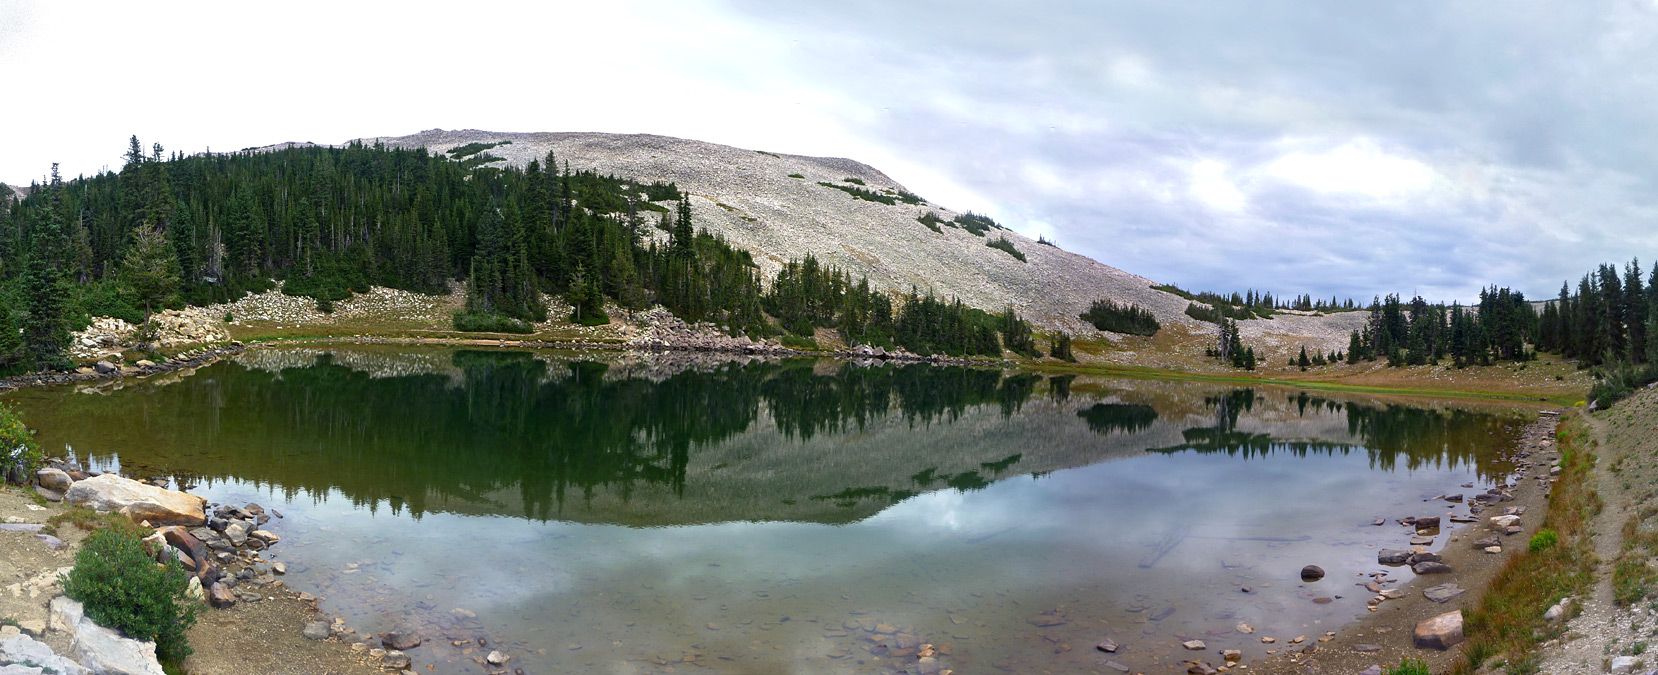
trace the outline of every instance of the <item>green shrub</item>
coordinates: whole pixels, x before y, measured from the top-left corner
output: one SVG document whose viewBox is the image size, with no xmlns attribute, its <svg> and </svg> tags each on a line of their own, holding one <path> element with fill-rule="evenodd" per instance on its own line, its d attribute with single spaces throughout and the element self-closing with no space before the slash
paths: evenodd
<svg viewBox="0 0 1658 675">
<path fill-rule="evenodd" d="M 86 615 L 99 624 L 119 631 L 135 639 L 155 642 L 157 655 L 163 661 L 180 662 L 191 654 L 187 632 L 195 622 L 199 606 L 186 600 L 188 577 L 176 559 L 163 566 L 157 564 L 146 551 L 143 543 L 133 529 L 109 527 L 89 534 L 76 556 L 76 564 L 62 581 L 65 595 L 84 604 Z"/>
<path fill-rule="evenodd" d="M 27 428 L 15 412 L 7 405 L 0 403 L 0 482 L 26 483 L 33 477 L 44 457 L 43 452 L 33 438 L 33 431 Z"/>
<path fill-rule="evenodd" d="M 864 186 L 866 185 L 865 181 L 855 177 L 843 177 L 843 182 L 849 183 L 860 186 Z"/>
<path fill-rule="evenodd" d="M 533 332 L 533 327 L 526 322 L 519 319 L 493 314 L 478 312 L 456 312 L 453 316 L 453 325 L 456 330 L 467 332 L 486 332 L 528 334 Z"/>
<path fill-rule="evenodd" d="M 1026 262 L 1026 256 L 1016 248 L 1012 241 L 1003 236 L 995 240 L 986 242 L 985 246 L 1005 251 L 1021 262 Z"/>
<path fill-rule="evenodd" d="M 1537 552 L 1545 550 L 1554 546 L 1558 541 L 1558 535 L 1554 530 L 1548 529 L 1540 530 L 1540 531 L 1529 540 L 1528 549 L 1531 552 Z"/>
<path fill-rule="evenodd" d="M 792 349 L 805 350 L 814 350 L 818 349 L 818 345 L 815 339 L 811 337 L 807 337 L 790 334 L 784 334 L 780 339 L 781 344 L 785 347 Z"/>
<path fill-rule="evenodd" d="M 896 197 L 875 192 L 855 187 L 819 181 L 818 185 L 843 191 L 855 198 L 887 205 L 896 205 L 897 201 Z"/>
<path fill-rule="evenodd" d="M 934 211 L 929 211 L 917 217 L 917 221 L 937 233 L 943 233 L 940 224 L 947 222 Z"/>
<path fill-rule="evenodd" d="M 585 326 L 599 326 L 609 324 L 611 319 L 602 309 L 596 310 L 590 308 L 587 312 L 578 318 L 573 311 L 569 319 L 573 323 Z"/>
<path fill-rule="evenodd" d="M 1424 660 L 1404 658 L 1401 662 L 1399 666 L 1392 668 L 1387 671 L 1387 675 L 1432 675 L 1431 671 Z"/>
<path fill-rule="evenodd" d="M 1099 330 L 1152 337 L 1160 328 L 1160 324 L 1152 312 L 1131 303 L 1119 304 L 1108 298 L 1102 298 L 1093 302 L 1088 312 L 1079 315 L 1080 318 L 1095 326 Z"/>
<path fill-rule="evenodd" d="M 799 179 L 803 179 L 805 178 L 802 174 L 796 173 L 787 174 L 789 178 Z"/>
</svg>

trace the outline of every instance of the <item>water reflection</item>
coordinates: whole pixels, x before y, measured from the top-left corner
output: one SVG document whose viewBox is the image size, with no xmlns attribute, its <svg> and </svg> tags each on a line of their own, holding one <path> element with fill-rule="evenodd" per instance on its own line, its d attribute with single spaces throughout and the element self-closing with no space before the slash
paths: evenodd
<svg viewBox="0 0 1658 675">
<path fill-rule="evenodd" d="M 987 369 L 787 361 L 663 363 L 633 358 L 530 352 L 341 349 L 266 350 L 183 377 L 121 383 L 120 388 L 29 390 L 7 396 L 40 431 L 40 442 L 102 463 L 207 480 L 201 491 L 214 501 L 257 501 L 286 511 L 276 552 L 290 567 L 289 584 L 328 597 L 327 609 L 368 632 L 411 621 L 435 640 L 419 655 L 443 672 L 486 672 L 446 644 L 486 634 L 529 672 L 658 672 L 685 659 L 716 672 L 834 672 L 914 663 L 914 655 L 877 654 L 861 622 L 875 621 L 950 650 L 945 663 L 959 672 L 1013 671 L 1094 672 L 1103 657 L 1087 647 L 1106 635 L 1131 646 L 1117 661 L 1148 672 L 1183 657 L 1162 650 L 1181 634 L 1258 657 L 1261 644 L 1230 629 L 1239 620 L 1284 639 L 1364 613 L 1361 594 L 1316 605 L 1350 574 L 1374 567 L 1374 546 L 1402 544 L 1402 532 L 1368 525 L 1375 516 L 1418 515 L 1423 500 L 1460 483 L 1500 479 L 1493 447 L 1510 433 L 1511 419 L 1479 411 L 1206 384 L 1040 376 Z M 1331 572 L 1328 587 L 1299 585 L 1293 572 L 1311 562 Z"/>
</svg>

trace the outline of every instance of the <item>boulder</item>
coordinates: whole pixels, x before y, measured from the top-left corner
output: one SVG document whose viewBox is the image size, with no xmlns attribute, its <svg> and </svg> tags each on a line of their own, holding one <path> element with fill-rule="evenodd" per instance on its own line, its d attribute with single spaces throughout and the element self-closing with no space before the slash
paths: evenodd
<svg viewBox="0 0 1658 675">
<path fill-rule="evenodd" d="M 1300 574 L 1303 581 L 1316 581 L 1323 578 L 1325 574 L 1324 570 L 1320 567 L 1315 565 L 1308 565 L 1303 567 Z"/>
<path fill-rule="evenodd" d="M 396 650 L 388 650 L 383 658 L 383 666 L 388 669 L 393 670 L 403 670 L 409 668 L 413 660 L 403 652 Z"/>
<path fill-rule="evenodd" d="M 108 673 L 126 675 L 165 675 L 156 657 L 154 642 L 145 642 L 123 637 L 114 630 L 100 626 L 84 615 L 84 607 L 80 603 L 61 596 L 50 602 L 53 624 L 69 634 L 70 648 L 74 659 L 92 673 Z"/>
<path fill-rule="evenodd" d="M 1439 603 L 1444 603 L 1461 596 L 1465 594 L 1468 590 L 1458 587 L 1455 583 L 1451 583 L 1429 588 L 1424 590 L 1424 596 L 1431 601 Z"/>
<path fill-rule="evenodd" d="M 421 637 L 412 630 L 400 629 L 383 634 L 380 641 L 387 650 L 406 650 L 421 646 Z"/>
<path fill-rule="evenodd" d="M 1439 528 L 1441 520 L 1439 516 L 1429 516 L 1427 517 L 1419 517 L 1415 519 L 1414 525 L 1418 530 L 1433 529 Z"/>
<path fill-rule="evenodd" d="M 88 675 L 88 671 L 78 664 L 54 653 L 50 647 L 27 635 L 19 634 L 6 634 L 0 641 L 0 663 L 21 664 L 25 663 L 33 664 L 34 668 L 14 671 L 21 674 L 50 672 L 54 672 L 60 675 Z M 6 673 L 15 668 L 22 669 L 21 665 L 0 667 L 0 673 Z"/>
<path fill-rule="evenodd" d="M 1193 651 L 1201 651 L 1206 650 L 1206 644 L 1200 640 L 1189 640 L 1182 643 L 1183 648 Z"/>
<path fill-rule="evenodd" d="M 1422 551 L 1424 552 L 1415 552 L 1410 555 L 1407 563 L 1413 566 L 1419 563 L 1426 562 L 1442 562 L 1442 557 L 1437 553 Z"/>
<path fill-rule="evenodd" d="M 1378 552 L 1378 564 L 1399 565 L 1406 564 L 1412 554 L 1410 550 L 1392 549 L 1383 549 Z"/>
<path fill-rule="evenodd" d="M 99 374 L 109 374 L 117 371 L 119 368 L 108 361 L 100 360 L 94 366 L 95 372 Z"/>
<path fill-rule="evenodd" d="M 1115 653 L 1121 647 L 1118 643 L 1110 639 L 1105 639 L 1096 645 L 1096 649 L 1102 652 L 1111 653 Z"/>
<path fill-rule="evenodd" d="M 1436 616 L 1418 623 L 1413 632 L 1413 643 L 1417 648 L 1428 649 L 1447 650 L 1463 641 L 1463 619 L 1461 609 Z"/>
<path fill-rule="evenodd" d="M 76 482 L 66 493 L 67 502 L 84 505 L 99 511 L 115 511 L 126 515 L 135 522 L 146 521 L 156 525 L 199 525 L 206 522 L 205 500 L 198 496 L 167 490 L 110 474 L 106 474 Z"/>
<path fill-rule="evenodd" d="M 1450 566 L 1440 562 L 1421 562 L 1412 566 L 1412 571 L 1418 575 L 1449 573 L 1453 571 Z"/>
<path fill-rule="evenodd" d="M 301 633 L 305 638 L 313 640 L 324 640 L 330 636 L 330 626 L 328 622 L 320 621 L 313 621 L 306 624 Z"/>
<path fill-rule="evenodd" d="M 216 582 L 212 584 L 207 593 L 207 598 L 210 605 L 217 609 L 223 609 L 231 607 L 237 602 L 237 596 L 223 583 Z"/>
<path fill-rule="evenodd" d="M 1638 662 L 1637 658 L 1633 656 L 1617 656 L 1612 659 L 1610 663 L 1610 672 L 1613 675 L 1624 675 L 1632 673 Z"/>
<path fill-rule="evenodd" d="M 1520 520 L 1520 517 L 1516 515 L 1502 515 L 1489 518 L 1491 524 L 1499 528 L 1505 528 L 1514 524 Z"/>
<path fill-rule="evenodd" d="M 69 489 L 74 482 L 67 473 L 59 469 L 51 468 L 37 470 L 36 479 L 39 486 L 60 493 Z"/>
</svg>

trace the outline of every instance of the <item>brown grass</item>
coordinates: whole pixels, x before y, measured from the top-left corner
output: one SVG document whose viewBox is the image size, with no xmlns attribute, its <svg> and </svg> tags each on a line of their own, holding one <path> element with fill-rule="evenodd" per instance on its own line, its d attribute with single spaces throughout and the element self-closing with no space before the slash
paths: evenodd
<svg viewBox="0 0 1658 675">
<path fill-rule="evenodd" d="M 1562 624 L 1552 625 L 1542 619 L 1543 611 L 1562 598 L 1584 592 L 1592 583 L 1597 560 L 1590 539 L 1590 520 L 1604 507 L 1591 482 L 1595 460 L 1584 428 L 1572 412 L 1564 422 L 1558 435 L 1563 471 L 1551 490 L 1549 511 L 1541 528 L 1554 530 L 1559 538 L 1557 545 L 1537 551 L 1527 551 L 1511 557 L 1492 582 L 1479 606 L 1468 615 L 1465 627 L 1467 638 L 1463 651 L 1466 658 L 1452 671 L 1457 675 L 1475 672 L 1489 658 L 1500 655 L 1510 664 L 1510 672 L 1522 672 L 1535 664 L 1539 643 L 1557 635 Z"/>
</svg>

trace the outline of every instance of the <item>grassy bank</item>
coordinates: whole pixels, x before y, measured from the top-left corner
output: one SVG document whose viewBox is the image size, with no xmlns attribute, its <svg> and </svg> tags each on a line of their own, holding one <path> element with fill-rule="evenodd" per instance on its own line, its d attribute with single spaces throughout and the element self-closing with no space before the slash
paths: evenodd
<svg viewBox="0 0 1658 675">
<path fill-rule="evenodd" d="M 1565 622 L 1547 622 L 1543 617 L 1546 609 L 1567 596 L 1581 597 L 1593 583 L 1597 560 L 1591 540 L 1590 522 L 1604 508 L 1593 482 L 1596 460 L 1587 429 L 1573 412 L 1568 414 L 1556 435 L 1563 470 L 1550 491 L 1548 513 L 1538 534 L 1533 536 L 1527 551 L 1512 557 L 1489 586 L 1478 607 L 1466 616 L 1464 658 L 1452 672 L 1461 675 L 1475 672 L 1488 663 L 1500 661 L 1511 675 L 1537 672 L 1540 643 L 1558 636 Z"/>
<path fill-rule="evenodd" d="M 1024 364 L 1028 369 L 1056 373 L 1072 373 L 1127 378 L 1168 379 L 1247 386 L 1274 385 L 1321 391 L 1364 394 L 1409 395 L 1512 401 L 1529 401 L 1550 403 L 1562 406 L 1571 406 L 1582 401 L 1582 396 L 1543 395 L 1536 393 L 1505 391 L 1485 391 L 1449 388 L 1379 386 L 1293 378 L 1203 374 L 1144 367 L 1105 365 L 1060 364 L 1055 362 L 1043 361 Z"/>
</svg>

